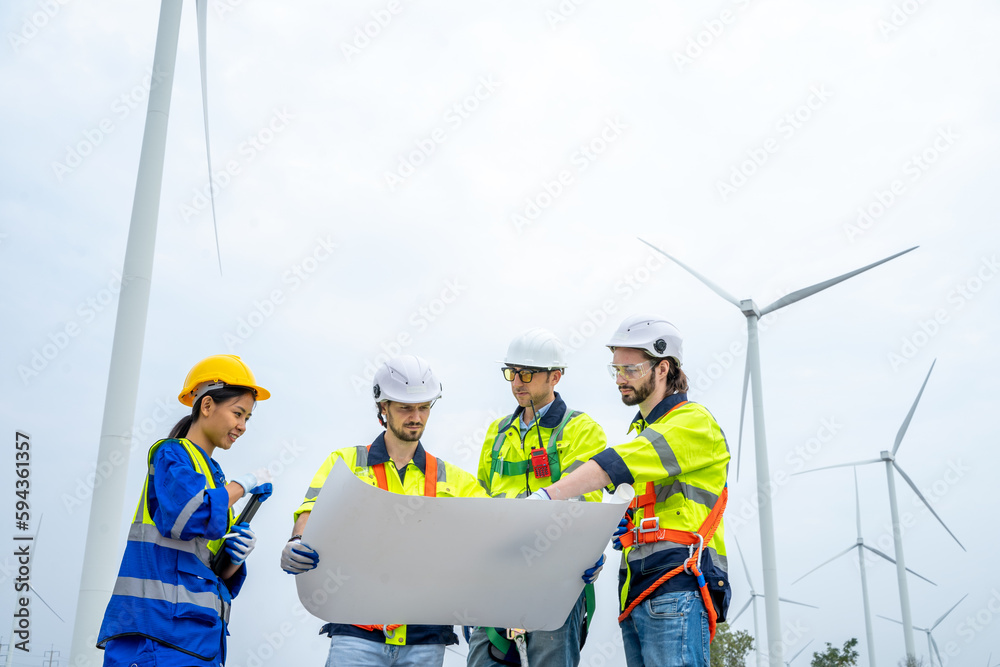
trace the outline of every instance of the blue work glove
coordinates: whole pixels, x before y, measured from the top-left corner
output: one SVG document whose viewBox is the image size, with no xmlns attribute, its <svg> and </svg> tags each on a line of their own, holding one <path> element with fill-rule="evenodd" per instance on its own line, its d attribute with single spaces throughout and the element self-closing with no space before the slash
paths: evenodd
<svg viewBox="0 0 1000 667">
<path fill-rule="evenodd" d="M 582 576 L 583 581 L 587 584 L 591 584 L 595 582 L 603 568 L 603 565 L 605 561 L 605 556 L 602 552 L 600 559 L 596 562 L 594 566 L 586 570 Z"/>
<path fill-rule="evenodd" d="M 528 499 L 543 500 L 551 500 L 551 497 L 546 490 L 543 488 L 534 492 L 527 497 Z"/>
<path fill-rule="evenodd" d="M 272 485 L 269 481 L 265 483 L 260 484 L 252 488 L 249 492 L 252 495 L 260 495 L 260 502 L 266 501 L 272 494 Z"/>
<path fill-rule="evenodd" d="M 613 535 L 612 545 L 614 550 L 621 551 L 623 548 L 621 542 L 621 536 L 628 532 L 628 523 L 629 519 L 626 514 L 621 520 Z"/>
<path fill-rule="evenodd" d="M 319 555 L 316 551 L 306 544 L 301 542 L 300 538 L 295 537 L 288 542 L 283 550 L 281 558 L 281 566 L 282 570 L 290 574 L 295 575 L 311 570 L 317 567 L 319 559 Z"/>
<path fill-rule="evenodd" d="M 240 523 L 232 526 L 231 532 L 225 535 L 225 549 L 230 558 L 231 562 L 236 565 L 242 564 L 250 553 L 254 548 L 256 543 L 256 539 L 255 535 L 247 523 Z"/>
</svg>

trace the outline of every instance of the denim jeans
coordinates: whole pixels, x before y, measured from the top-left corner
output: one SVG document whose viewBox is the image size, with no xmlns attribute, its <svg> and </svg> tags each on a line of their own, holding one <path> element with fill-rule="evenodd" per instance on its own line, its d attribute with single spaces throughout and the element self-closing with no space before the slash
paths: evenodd
<svg viewBox="0 0 1000 667">
<path fill-rule="evenodd" d="M 402 646 L 375 642 L 365 639 L 344 635 L 334 635 L 331 639 L 330 651 L 325 667 L 347 667 L 370 666 L 401 667 L 440 667 L 443 663 L 445 651 L 445 644 L 406 645 Z"/>
<path fill-rule="evenodd" d="M 576 667 L 580 660 L 580 638 L 582 622 L 586 613 L 586 600 L 582 593 L 563 626 L 555 631 L 535 631 L 527 633 L 526 638 L 527 657 L 530 667 Z M 467 661 L 467 667 L 495 667 L 499 664 L 489 657 L 489 641 L 485 629 L 476 628 L 471 637 Z"/>
<path fill-rule="evenodd" d="M 708 615 L 699 592 L 691 591 L 675 591 L 645 600 L 635 608 L 627 619 L 620 623 L 628 667 L 708 667 L 710 663 L 710 633 Z"/>
</svg>

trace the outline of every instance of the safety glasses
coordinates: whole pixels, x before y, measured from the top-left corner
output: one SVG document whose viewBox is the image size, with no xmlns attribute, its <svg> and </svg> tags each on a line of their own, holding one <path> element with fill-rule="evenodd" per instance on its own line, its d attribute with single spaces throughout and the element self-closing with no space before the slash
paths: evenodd
<svg viewBox="0 0 1000 667">
<path fill-rule="evenodd" d="M 517 369 L 509 366 L 503 368 L 502 371 L 504 378 L 508 381 L 512 382 L 516 376 L 519 376 L 521 382 L 526 384 L 531 382 L 534 374 L 545 372 L 551 372 L 543 369 Z"/>
<path fill-rule="evenodd" d="M 649 368 L 645 369 L 643 368 L 655 360 L 648 360 L 638 364 L 608 364 L 608 371 L 613 378 L 617 378 L 619 374 L 627 380 L 639 379 L 643 377 L 649 372 Z"/>
</svg>

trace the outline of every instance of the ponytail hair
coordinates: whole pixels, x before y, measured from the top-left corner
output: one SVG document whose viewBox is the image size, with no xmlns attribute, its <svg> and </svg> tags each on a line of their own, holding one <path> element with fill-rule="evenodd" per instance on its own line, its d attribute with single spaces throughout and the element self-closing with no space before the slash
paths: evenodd
<svg viewBox="0 0 1000 667">
<path fill-rule="evenodd" d="M 200 418 L 200 410 L 203 399 L 207 396 L 212 398 L 214 402 L 222 404 L 247 394 L 255 396 L 256 392 L 252 388 L 234 385 L 227 385 L 222 388 L 210 391 L 197 398 L 193 405 L 191 413 L 185 416 L 175 424 L 169 433 L 168 438 L 173 439 L 186 438 L 190 428 Z"/>
<path fill-rule="evenodd" d="M 665 361 L 669 362 L 669 368 L 666 380 L 666 395 L 669 396 L 678 393 L 686 393 L 689 387 L 688 378 L 682 369 L 679 360 L 672 356 L 664 357 L 655 357 L 647 352 L 645 354 L 646 358 L 653 361 L 651 371 L 660 363 Z"/>
</svg>

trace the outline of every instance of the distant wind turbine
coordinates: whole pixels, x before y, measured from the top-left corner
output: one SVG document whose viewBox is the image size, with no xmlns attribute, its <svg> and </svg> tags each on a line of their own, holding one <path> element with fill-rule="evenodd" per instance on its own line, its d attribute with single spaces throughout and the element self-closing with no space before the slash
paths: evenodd
<svg viewBox="0 0 1000 667">
<path fill-rule="evenodd" d="M 886 468 L 896 561 L 897 576 L 900 598 L 905 647 L 907 655 L 915 655 L 915 648 L 908 590 L 905 561 L 902 542 L 902 535 L 894 476 L 894 470 L 898 472 L 933 515 L 965 552 L 965 547 L 945 524 L 916 486 L 895 460 L 895 456 L 901 444 L 935 364 L 936 360 L 931 365 L 930 369 L 912 405 L 897 434 L 891 451 L 884 450 L 880 452 L 880 458 L 822 467 L 796 474 L 840 467 L 853 466 L 884 462 Z"/>
<path fill-rule="evenodd" d="M 812 573 L 854 549 L 858 549 L 858 557 L 860 572 L 868 654 L 869 658 L 869 667 L 876 667 L 874 642 L 864 554 L 866 549 L 895 565 L 896 561 L 881 551 L 865 543 L 862 535 L 860 505 L 856 467 L 853 469 L 854 476 L 856 504 L 857 539 L 856 543 L 811 570 L 792 582 L 793 585 Z M 907 568 L 909 572 L 934 585 L 932 581 Z"/>
<path fill-rule="evenodd" d="M 697 272 L 669 254 L 640 238 L 639 240 L 677 264 L 722 298 L 739 308 L 746 318 L 748 331 L 747 355 L 741 404 L 741 417 L 737 467 L 740 459 L 743 419 L 748 387 L 752 382 L 753 411 L 759 526 L 761 538 L 762 564 L 765 592 L 765 611 L 771 667 L 782 667 L 783 662 L 779 602 L 776 549 L 770 487 L 770 474 L 765 429 L 759 344 L 758 322 L 761 317 L 819 292 L 850 278 L 916 249 L 916 246 L 856 270 L 790 293 L 760 310 L 752 299 L 738 300 Z"/>
<path fill-rule="evenodd" d="M 932 635 L 934 629 L 969 595 L 967 593 L 946 612 L 929 628 L 923 628 L 915 626 L 913 627 L 920 631 L 925 632 L 928 640 L 928 654 L 931 665 L 933 667 L 933 656 L 936 656 L 939 667 L 943 667 L 944 664 L 942 660 L 935 640 Z M 902 625 L 900 621 L 885 616 L 879 615 L 879 617 L 897 624 Z"/>
<path fill-rule="evenodd" d="M 756 600 L 758 597 L 766 599 L 764 594 L 759 593 L 755 591 L 750 573 L 744 558 L 738 541 L 734 537 L 740 559 L 746 575 L 750 592 L 750 597 L 746 603 L 728 622 L 731 626 L 748 607 L 753 604 L 754 640 L 755 638 L 754 647 L 758 665 L 763 665 L 763 658 L 764 654 L 760 649 L 757 607 Z M 784 598 L 778 598 L 782 602 L 818 609 L 816 606 L 791 600 Z"/>
<path fill-rule="evenodd" d="M 93 490 L 74 626 L 69 664 L 99 664 L 104 660 L 95 645 L 104 612 L 111 595 L 120 559 L 118 552 L 117 523 L 123 512 L 126 481 L 151 283 L 168 121 L 183 0 L 161 0 L 152 74 L 160 79 L 150 90 L 124 262 L 97 461 L 98 470 L 108 468 L 113 472 Z M 214 224 L 214 190 L 211 184 L 211 161 L 208 149 L 206 61 L 206 29 L 208 0 L 196 0 L 204 118 L 206 123 L 206 142 Z M 216 244 L 221 272 L 221 254 Z"/>
</svg>

